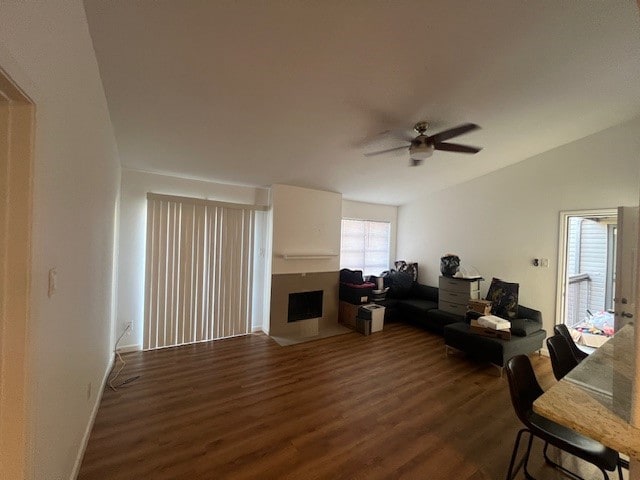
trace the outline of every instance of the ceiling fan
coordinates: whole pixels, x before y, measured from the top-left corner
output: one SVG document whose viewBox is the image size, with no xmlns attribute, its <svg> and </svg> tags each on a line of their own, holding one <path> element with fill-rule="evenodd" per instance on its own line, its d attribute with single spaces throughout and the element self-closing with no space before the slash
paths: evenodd
<svg viewBox="0 0 640 480">
<path fill-rule="evenodd" d="M 479 152 L 481 148 L 458 144 L 445 142 L 447 140 L 480 128 L 478 125 L 471 123 L 466 123 L 450 129 L 445 130 L 430 136 L 425 134 L 428 127 L 428 122 L 421 121 L 415 124 L 414 129 L 418 134 L 415 138 L 408 136 L 402 138 L 411 143 L 402 146 L 393 148 L 364 154 L 367 157 L 383 154 L 408 148 L 412 166 L 420 165 L 425 159 L 430 157 L 434 150 L 440 150 L 453 152 L 474 154 Z"/>
</svg>

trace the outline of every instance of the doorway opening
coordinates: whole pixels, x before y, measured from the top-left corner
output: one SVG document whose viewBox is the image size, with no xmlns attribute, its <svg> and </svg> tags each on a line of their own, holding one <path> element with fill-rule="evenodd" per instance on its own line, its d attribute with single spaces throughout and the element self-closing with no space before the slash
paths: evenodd
<svg viewBox="0 0 640 480">
<path fill-rule="evenodd" d="M 561 212 L 560 221 L 560 247 L 557 312 L 559 312 L 558 323 L 565 323 L 577 344 L 593 348 L 599 347 L 615 333 L 614 306 L 616 271 L 617 209 L 600 209 L 598 210 Z"/>
<path fill-rule="evenodd" d="M 0 226 L 0 317 L 0 478 L 27 478 L 29 465 L 28 444 L 29 415 L 27 410 L 29 394 L 28 388 L 29 380 L 27 346 L 28 333 L 31 257 L 31 224 L 34 106 L 31 101 L 0 67 Z"/>
</svg>

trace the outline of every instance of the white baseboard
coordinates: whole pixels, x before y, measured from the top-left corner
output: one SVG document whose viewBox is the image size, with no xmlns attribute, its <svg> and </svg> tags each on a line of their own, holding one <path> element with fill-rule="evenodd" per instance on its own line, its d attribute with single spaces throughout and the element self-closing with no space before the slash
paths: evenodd
<svg viewBox="0 0 640 480">
<path fill-rule="evenodd" d="M 110 374 L 113 368 L 115 360 L 113 356 L 108 364 L 101 383 L 101 387 L 98 394 L 96 394 L 90 418 L 84 433 L 81 444 L 70 479 L 73 480 L 77 479 L 84 455 L 97 414 L 101 402 L 102 396 Z"/>
<path fill-rule="evenodd" d="M 139 345 L 126 345 L 124 346 L 118 347 L 117 351 L 120 353 L 128 353 L 136 351 L 141 351 L 143 346 Z"/>
<path fill-rule="evenodd" d="M 252 326 L 251 331 L 253 333 L 263 332 L 263 330 L 261 326 Z"/>
</svg>

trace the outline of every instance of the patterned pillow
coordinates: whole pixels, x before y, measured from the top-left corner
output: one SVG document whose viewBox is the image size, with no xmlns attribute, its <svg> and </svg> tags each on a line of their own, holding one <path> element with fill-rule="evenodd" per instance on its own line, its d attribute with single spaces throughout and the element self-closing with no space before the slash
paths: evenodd
<svg viewBox="0 0 640 480">
<path fill-rule="evenodd" d="M 486 299 L 492 302 L 492 314 L 507 319 L 511 319 L 516 317 L 518 308 L 518 302 L 519 284 L 506 282 L 496 278 L 493 278 L 487 294 Z"/>
<path fill-rule="evenodd" d="M 401 261 L 396 261 L 394 264 L 396 271 L 408 273 L 412 277 L 414 282 L 418 281 L 418 262 L 408 263 L 403 260 Z"/>
</svg>

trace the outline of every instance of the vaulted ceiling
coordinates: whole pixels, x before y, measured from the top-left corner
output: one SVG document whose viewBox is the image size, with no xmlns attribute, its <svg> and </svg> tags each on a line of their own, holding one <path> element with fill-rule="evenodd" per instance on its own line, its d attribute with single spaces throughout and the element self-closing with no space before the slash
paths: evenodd
<svg viewBox="0 0 640 480">
<path fill-rule="evenodd" d="M 287 184 L 342 192 L 346 198 L 380 203 L 401 204 L 420 194 L 458 184 L 640 115 L 640 15 L 635 0 L 536 0 L 309 1 L 143 0 L 131 1 L 85 0 L 87 15 L 122 162 L 124 167 L 229 183 L 252 185 Z M 365 158 L 362 153 L 402 145 L 402 141 L 375 135 L 387 129 L 410 129 L 418 120 L 428 120 L 431 133 L 469 121 L 483 127 L 454 141 L 484 147 L 476 156 L 438 151 L 420 167 L 409 167 L 409 155 L 404 152 Z"/>
</svg>

